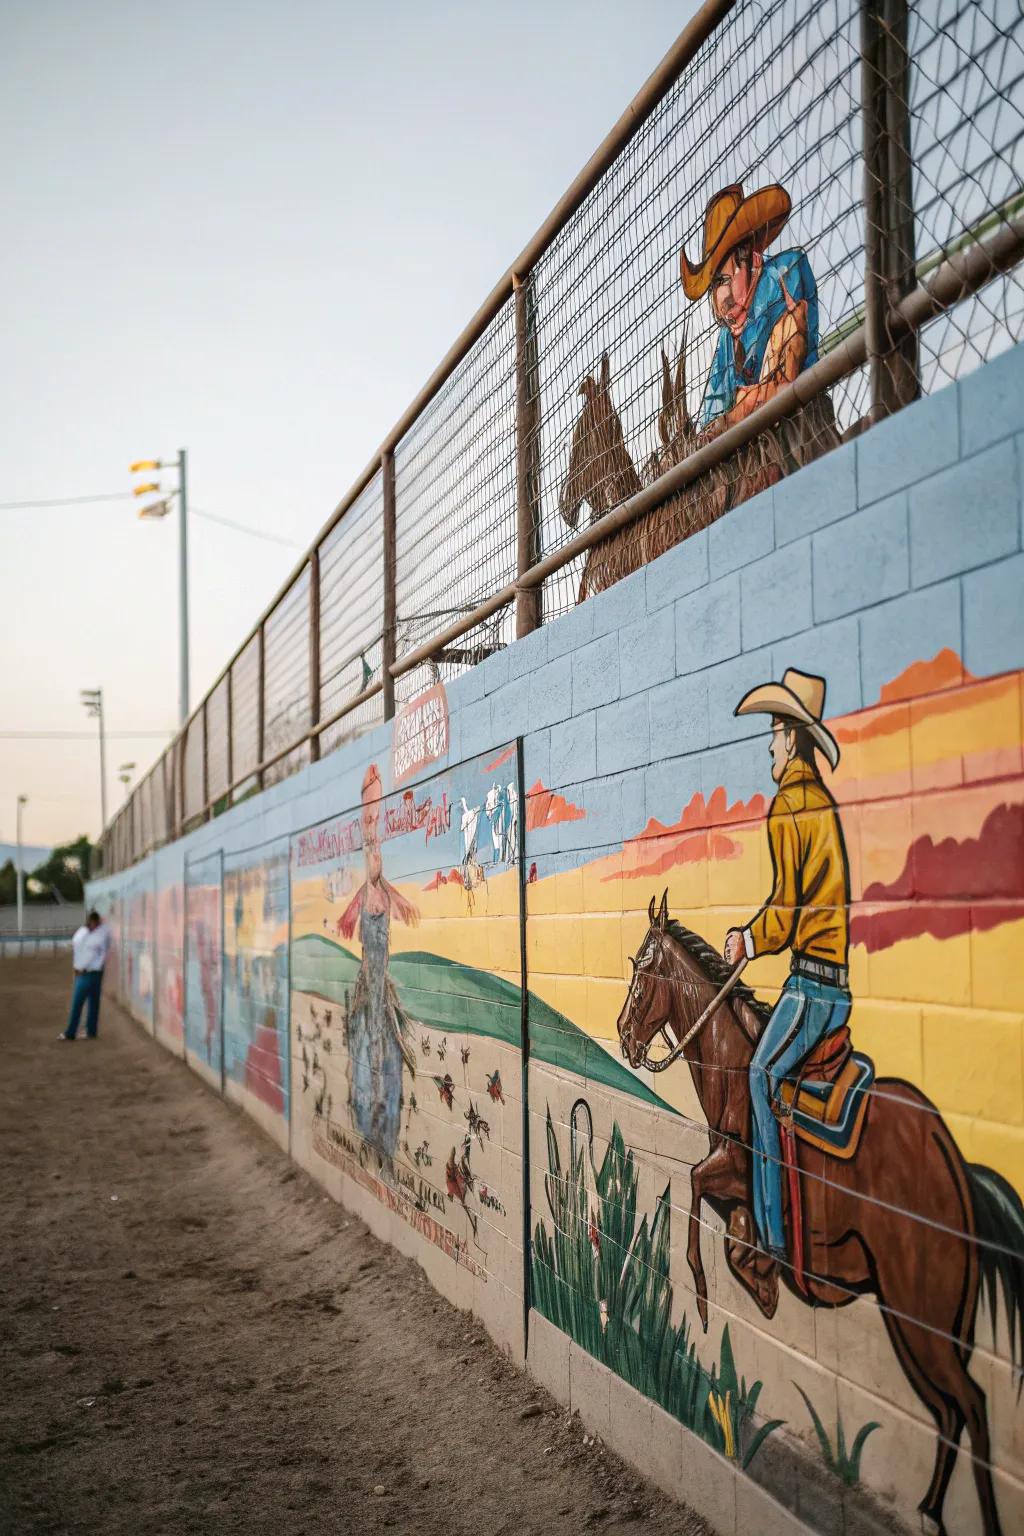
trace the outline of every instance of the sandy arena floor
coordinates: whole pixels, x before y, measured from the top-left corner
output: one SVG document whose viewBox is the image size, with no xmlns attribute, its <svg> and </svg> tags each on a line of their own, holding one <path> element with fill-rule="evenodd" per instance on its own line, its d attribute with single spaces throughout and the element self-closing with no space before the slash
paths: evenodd
<svg viewBox="0 0 1024 1536">
<path fill-rule="evenodd" d="M 634 1531 L 699 1536 L 704 1524 L 627 1470 L 505 1360 L 468 1315 L 457 1312 L 430 1289 L 417 1266 L 381 1245 L 292 1166 L 244 1117 L 223 1104 L 107 1000 L 97 1043 L 59 1044 L 68 999 L 69 965 L 61 960 L 0 961 L 0 1532 L 134 1533 L 227 1533 L 415 1532 L 417 1536 Z"/>
</svg>

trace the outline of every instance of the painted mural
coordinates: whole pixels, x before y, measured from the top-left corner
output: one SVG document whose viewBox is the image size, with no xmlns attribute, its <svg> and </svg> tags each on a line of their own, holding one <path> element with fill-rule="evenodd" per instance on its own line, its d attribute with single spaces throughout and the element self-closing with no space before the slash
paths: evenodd
<svg viewBox="0 0 1024 1536">
<path fill-rule="evenodd" d="M 288 1144 L 289 1072 L 288 975 L 288 846 L 286 842 L 248 854 L 225 858 L 223 880 L 223 1036 L 225 1096 L 242 1105 L 285 1149 Z"/>
<path fill-rule="evenodd" d="M 675 821 L 653 818 L 611 853 L 539 857 L 538 881 L 527 886 L 531 993 L 554 1002 L 664 1103 L 653 1112 L 580 1078 L 569 1086 L 531 1062 L 531 1159 L 535 1172 L 534 1304 L 564 1331 L 791 1504 L 793 1451 L 820 1455 L 825 1493 L 871 1517 L 876 1494 L 913 1529 L 915 1504 L 924 1530 L 998 1532 L 1021 1528 L 1019 1373 L 1024 1355 L 1024 1091 L 1020 1053 L 1022 1002 L 1015 961 L 1024 939 L 1024 781 L 1021 776 L 1021 674 L 976 681 L 948 650 L 892 680 L 876 706 L 828 721 L 825 680 L 791 667 L 732 701 L 738 718 L 764 721 L 766 793 L 730 804 L 724 788 L 692 794 Z"/>
<path fill-rule="evenodd" d="M 370 764 L 363 779 L 361 806 L 293 838 L 291 856 L 292 1150 L 322 1181 L 353 1199 L 354 1189 L 400 1221 L 429 1274 L 441 1265 L 444 1289 L 477 1306 L 500 1337 L 515 1338 L 522 1314 L 507 1298 L 523 1293 L 523 1133 L 519 787 L 515 746 L 501 748 L 397 792 L 385 793 L 381 766 Z M 586 1034 L 539 998 L 533 1000 L 537 1052 L 558 1070 L 585 1069 Z M 608 1058 L 600 1081 L 630 1087 L 628 1069 Z"/>
<path fill-rule="evenodd" d="M 587 374 L 580 388 L 585 404 L 572 436 L 567 473 L 559 491 L 560 514 L 571 529 L 577 527 L 582 503 L 588 503 L 594 521 L 765 404 L 819 358 L 819 308 L 816 282 L 806 253 L 797 247 L 768 252 L 784 230 L 793 208 L 788 190 L 775 182 L 748 193 L 738 184 L 725 187 L 710 199 L 703 220 L 702 247 L 695 261 L 679 253 L 680 276 L 685 298 L 692 306 L 707 297 L 719 333 L 695 422 L 687 404 L 686 332 L 673 370 L 667 349 L 661 351 L 661 402 L 657 417 L 657 444 L 640 475 L 631 457 L 611 392 L 611 366 L 605 353 L 596 377 Z M 747 444 L 662 505 L 595 547 L 587 557 L 579 591 L 581 601 L 637 570 L 681 540 L 841 443 L 831 399 L 826 391 Z"/>
<path fill-rule="evenodd" d="M 186 1058 L 195 1071 L 218 1090 L 222 1084 L 223 1062 L 222 1000 L 222 857 L 219 851 L 185 866 L 184 981 L 184 1029 Z"/>
<path fill-rule="evenodd" d="M 122 930 L 119 961 L 121 968 L 123 993 L 128 1000 L 133 1013 L 152 1030 L 154 1021 L 155 991 L 154 958 L 155 948 L 156 899 L 151 870 L 136 871 L 122 898 Z"/>
<path fill-rule="evenodd" d="M 184 1049 L 184 891 L 180 882 L 160 883 L 156 895 L 156 976 L 155 1035 L 165 1045 L 180 1055 Z"/>
</svg>

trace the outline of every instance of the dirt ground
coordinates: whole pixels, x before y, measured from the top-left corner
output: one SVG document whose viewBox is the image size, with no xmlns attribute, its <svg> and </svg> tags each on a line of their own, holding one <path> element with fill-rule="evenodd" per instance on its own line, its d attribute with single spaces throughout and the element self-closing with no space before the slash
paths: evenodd
<svg viewBox="0 0 1024 1536">
<path fill-rule="evenodd" d="M 281 1155 L 246 1118 L 221 1102 L 107 1000 L 98 1042 L 57 1043 L 69 996 L 67 960 L 0 961 L 0 1532 L 135 1533 L 370 1533 L 388 1529 L 430 1536 L 642 1530 L 672 1536 L 701 1536 L 706 1526 L 633 1474 L 503 1358 L 473 1321 L 436 1296 L 415 1264 L 380 1244 Z"/>
</svg>

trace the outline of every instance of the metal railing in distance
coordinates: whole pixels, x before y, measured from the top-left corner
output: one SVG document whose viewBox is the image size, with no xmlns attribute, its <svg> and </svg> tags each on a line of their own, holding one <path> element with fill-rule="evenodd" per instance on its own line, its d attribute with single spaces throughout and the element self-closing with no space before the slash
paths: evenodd
<svg viewBox="0 0 1024 1536">
<path fill-rule="evenodd" d="M 105 831 L 103 868 L 120 868 L 160 841 L 352 738 L 433 680 L 446 679 L 637 568 L 742 501 L 916 399 L 959 378 L 1024 337 L 1024 12 L 1010 0 L 707 0 L 534 237 L 505 273 L 347 494 L 161 763 L 161 795 L 152 776 Z"/>
<path fill-rule="evenodd" d="M 383 609 L 384 573 L 381 555 L 383 536 L 383 479 L 378 472 L 319 547 L 319 719 L 328 720 L 371 683 L 381 681 L 383 660 Z M 383 699 L 380 691 L 319 734 L 319 755 L 326 755 L 358 730 L 377 724 L 383 717 Z"/>
<path fill-rule="evenodd" d="M 72 931 L 64 933 L 49 933 L 13 935 L 0 935 L 0 959 L 10 959 L 33 958 L 40 956 L 54 956 L 71 950 Z"/>
</svg>

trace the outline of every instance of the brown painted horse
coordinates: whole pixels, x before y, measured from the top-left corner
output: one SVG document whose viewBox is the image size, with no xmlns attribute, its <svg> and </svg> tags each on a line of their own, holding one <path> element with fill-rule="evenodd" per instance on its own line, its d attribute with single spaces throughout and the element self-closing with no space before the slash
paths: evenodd
<svg viewBox="0 0 1024 1536">
<path fill-rule="evenodd" d="M 568 472 L 560 490 L 559 510 L 568 527 L 576 529 L 582 502 L 589 504 L 594 522 L 698 447 L 698 436 L 686 408 L 685 358 L 681 352 L 673 378 L 666 354 L 662 351 L 662 403 L 657 422 L 662 448 L 649 457 L 642 480 L 626 446 L 621 422 L 611 398 L 608 354 L 602 356 L 598 379 L 588 374 L 579 390 L 586 403 L 573 433 Z M 725 473 L 719 468 L 594 547 L 588 554 L 580 588 L 579 601 L 610 586 L 720 516 L 730 503 Z"/>
<path fill-rule="evenodd" d="M 840 443 L 831 402 L 828 394 L 818 396 L 788 419 L 762 433 L 662 504 L 601 542 L 588 553 L 580 588 L 579 601 L 614 584 L 737 506 Z M 576 529 L 582 503 L 590 505 L 592 523 L 682 461 L 729 423 L 725 417 L 699 431 L 688 411 L 684 337 L 673 376 L 665 350 L 661 352 L 661 405 L 657 421 L 660 447 L 648 457 L 642 479 L 628 451 L 620 419 L 611 398 L 609 356 L 602 355 L 598 378 L 587 375 L 579 390 L 586 403 L 573 431 L 568 471 L 560 490 L 559 511 L 568 528 Z"/>
<path fill-rule="evenodd" d="M 968 1429 L 985 1536 L 1000 1536 L 1001 1528 L 993 1489 L 986 1397 L 968 1373 L 980 1286 L 986 1281 L 994 1327 L 997 1282 L 1003 1288 L 1014 1367 L 1021 1371 L 1020 1317 L 1024 1301 L 1024 1204 L 1003 1178 L 988 1168 L 966 1164 L 936 1108 L 914 1086 L 897 1079 L 879 1079 L 871 1092 L 858 1150 L 845 1162 L 798 1142 L 806 1245 L 806 1296 L 787 1265 L 781 1277 L 791 1292 L 812 1306 L 841 1307 L 869 1293 L 876 1296 L 891 1343 L 910 1384 L 936 1421 L 938 1444 L 932 1480 L 920 1507 L 924 1530 L 941 1533 L 943 1504 L 965 1423 Z M 692 1169 L 688 1252 L 702 1325 L 708 1327 L 707 1288 L 700 1248 L 703 1200 L 726 1222 L 725 1252 L 729 1268 L 769 1319 L 777 1306 L 780 1267 L 757 1248 L 753 1229 L 748 1078 L 753 1049 L 770 1011 L 745 986 L 737 985 L 683 1050 L 710 1132 L 710 1153 Z M 680 1041 L 730 975 L 721 957 L 697 935 L 669 919 L 666 892 L 657 913 L 651 898 L 649 930 L 633 962 L 634 974 L 617 1024 L 622 1049 L 632 1068 L 642 1068 L 651 1042 L 666 1028 Z"/>
</svg>

